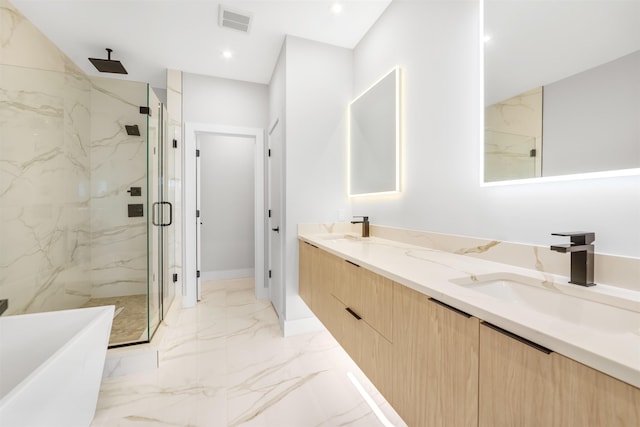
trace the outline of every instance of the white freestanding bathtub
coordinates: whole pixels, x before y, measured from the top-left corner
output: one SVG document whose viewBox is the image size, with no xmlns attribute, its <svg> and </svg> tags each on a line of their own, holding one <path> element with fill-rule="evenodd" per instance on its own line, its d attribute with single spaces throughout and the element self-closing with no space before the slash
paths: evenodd
<svg viewBox="0 0 640 427">
<path fill-rule="evenodd" d="M 0 427 L 36 426 L 85 427 L 90 425 L 94 417 L 115 306 L 105 306 L 52 312 L 0 317 Z"/>
</svg>

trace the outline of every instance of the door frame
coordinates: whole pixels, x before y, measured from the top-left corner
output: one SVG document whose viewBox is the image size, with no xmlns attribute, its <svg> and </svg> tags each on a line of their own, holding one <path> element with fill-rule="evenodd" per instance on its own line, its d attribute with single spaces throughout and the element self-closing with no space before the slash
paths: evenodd
<svg viewBox="0 0 640 427">
<path fill-rule="evenodd" d="M 265 191 L 265 142 L 264 129 L 260 128 L 241 127 L 206 123 L 185 122 L 184 152 L 182 178 L 183 182 L 183 210 L 184 214 L 183 229 L 183 264 L 184 279 L 182 293 L 182 306 L 186 308 L 195 306 L 197 301 L 197 282 L 196 271 L 197 267 L 196 252 L 196 219 L 196 184 L 197 180 L 196 155 L 196 144 L 197 136 L 201 134 L 213 134 L 231 136 L 251 137 L 255 139 L 255 182 L 254 193 L 255 197 L 254 220 L 255 237 L 254 242 L 255 294 L 257 299 L 264 299 L 269 297 L 268 283 L 265 279 L 267 274 L 265 258 L 265 249 L 267 222 Z"/>
<path fill-rule="evenodd" d="M 278 211 L 280 215 L 278 226 L 280 230 L 279 233 L 279 244 L 275 251 L 272 246 L 271 241 L 273 237 L 272 223 L 273 217 L 269 214 L 267 231 L 268 235 L 266 240 L 267 252 L 267 269 L 269 273 L 274 269 L 273 260 L 274 251 L 279 254 L 278 259 L 279 262 L 277 266 L 280 282 L 274 285 L 274 281 L 270 275 L 268 278 L 269 299 L 274 307 L 274 310 L 278 316 L 282 330 L 286 316 L 286 290 L 284 277 L 286 273 L 285 268 L 285 258 L 284 243 L 286 240 L 286 233 L 284 203 L 285 194 L 284 189 L 284 174 L 282 168 L 284 161 L 284 134 L 281 132 L 280 148 L 280 154 L 280 171 L 279 188 L 275 189 L 272 181 L 272 172 L 273 168 L 272 161 L 272 136 L 277 127 L 280 127 L 280 133 L 284 127 L 281 119 L 284 115 L 276 118 L 273 124 L 269 128 L 267 139 L 268 152 L 267 161 L 267 166 L 265 171 L 266 183 L 266 201 L 269 211 L 273 211 L 272 198 L 274 190 L 279 191 L 280 206 L 278 206 Z M 279 287 L 280 297 L 275 305 L 273 291 Z"/>
</svg>

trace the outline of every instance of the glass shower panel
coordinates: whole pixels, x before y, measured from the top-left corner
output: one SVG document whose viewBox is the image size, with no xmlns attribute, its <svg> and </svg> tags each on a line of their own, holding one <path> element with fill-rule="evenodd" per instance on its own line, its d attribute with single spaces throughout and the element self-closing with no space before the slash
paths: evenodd
<svg viewBox="0 0 640 427">
<path fill-rule="evenodd" d="M 159 204 L 161 200 L 161 133 L 161 103 L 155 93 L 149 87 L 149 107 L 151 112 L 147 119 L 149 132 L 148 145 L 148 186 L 149 190 L 148 197 L 149 214 L 147 219 L 149 250 L 148 262 L 149 268 L 148 293 L 149 297 L 148 304 L 149 340 L 159 324 L 161 317 L 161 304 L 162 262 L 162 252 L 161 231 L 159 213 Z"/>
<path fill-rule="evenodd" d="M 149 337 L 147 241 L 147 222 L 149 214 L 147 179 L 147 141 L 149 134 L 147 116 L 141 108 L 148 106 L 148 84 L 109 78 L 91 77 L 91 197 L 90 201 L 91 233 L 91 268 L 92 298 L 87 304 L 94 305 L 115 305 L 116 309 L 110 342 L 112 346 L 148 341 Z"/>
<path fill-rule="evenodd" d="M 175 262 L 175 236 L 174 215 L 175 187 L 171 185 L 170 175 L 175 169 L 175 163 L 176 157 L 171 149 L 172 142 L 169 141 L 168 130 L 168 113 L 164 103 L 161 108 L 161 124 L 162 134 L 160 143 L 161 149 L 161 193 L 162 201 L 161 205 L 162 225 L 161 231 L 162 267 L 163 278 L 162 283 L 162 320 L 166 317 L 169 308 L 175 294 L 175 290 L 173 283 L 172 267 Z"/>
<path fill-rule="evenodd" d="M 149 203 L 151 207 L 150 219 L 148 227 L 149 243 L 149 316 L 150 338 L 160 322 L 166 314 L 174 295 L 173 288 L 169 271 L 170 262 L 167 244 L 174 229 L 173 224 L 173 206 L 169 198 L 169 187 L 167 177 L 169 154 L 167 136 L 167 121 L 166 107 L 160 101 L 154 91 L 150 90 L 149 100 L 152 114 L 149 118 Z"/>
</svg>

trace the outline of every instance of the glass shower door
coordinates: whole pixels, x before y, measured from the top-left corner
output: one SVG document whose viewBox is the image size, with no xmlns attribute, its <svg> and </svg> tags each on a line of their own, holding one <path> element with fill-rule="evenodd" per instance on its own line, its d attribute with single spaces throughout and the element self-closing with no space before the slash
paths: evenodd
<svg viewBox="0 0 640 427">
<path fill-rule="evenodd" d="M 162 242 L 158 214 L 158 205 L 161 200 L 162 179 L 161 156 L 161 103 L 155 93 L 149 87 L 149 103 L 150 113 L 147 118 L 148 128 L 148 203 L 149 211 L 147 224 L 148 248 L 148 335 L 147 340 L 151 339 L 161 320 L 161 286 L 163 273 L 162 262 Z"/>
<path fill-rule="evenodd" d="M 168 194 L 169 190 L 166 173 L 168 169 L 167 141 L 166 132 L 167 134 L 166 107 L 159 100 L 153 91 L 150 91 L 149 103 L 152 113 L 148 119 L 149 127 L 149 192 L 150 220 L 148 225 L 149 247 L 149 340 L 166 314 L 174 295 L 174 291 L 169 271 L 169 259 L 170 249 L 166 246 L 170 240 L 170 235 L 173 231 L 173 206 L 169 200 Z"/>
<path fill-rule="evenodd" d="M 160 172 L 159 179 L 159 201 L 157 205 L 158 213 L 158 219 L 157 224 L 161 250 L 158 255 L 161 272 L 160 275 L 160 306 L 161 320 L 165 318 L 174 296 L 174 287 L 172 286 L 171 263 L 170 255 L 174 253 L 173 248 L 168 245 L 172 241 L 171 236 L 176 228 L 173 225 L 173 199 L 169 182 L 170 161 L 176 161 L 169 148 L 169 144 L 167 134 L 167 112 L 165 104 L 161 104 L 159 108 L 159 120 L 161 132 L 158 144 L 159 148 L 159 168 Z"/>
</svg>

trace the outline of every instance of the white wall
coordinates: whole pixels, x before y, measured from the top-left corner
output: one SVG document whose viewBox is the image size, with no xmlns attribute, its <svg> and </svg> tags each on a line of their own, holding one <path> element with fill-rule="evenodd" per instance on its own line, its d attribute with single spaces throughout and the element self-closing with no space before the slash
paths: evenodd
<svg viewBox="0 0 640 427">
<path fill-rule="evenodd" d="M 254 269 L 254 169 L 255 139 L 246 137 L 205 134 L 198 137 L 201 155 L 201 216 L 202 258 L 201 267 L 204 272 L 212 272 L 250 270 Z"/>
<path fill-rule="evenodd" d="M 625 177 L 493 187 L 479 187 L 480 133 L 479 18 L 479 7 L 476 1 L 424 2 L 396 2 L 392 3 L 354 51 L 354 94 L 359 93 L 396 64 L 403 68 L 404 144 L 403 193 L 397 197 L 352 199 L 353 214 L 369 214 L 372 222 L 377 224 L 543 245 L 552 243 L 550 233 L 560 231 L 587 230 L 596 232 L 596 252 L 640 257 L 640 177 Z"/>
<path fill-rule="evenodd" d="M 268 125 L 267 130 L 270 131 L 277 120 L 284 120 L 282 116 L 285 110 L 286 104 L 285 105 L 286 89 L 285 85 L 286 75 L 286 49 L 287 45 L 286 41 L 283 45 L 273 72 L 269 86 L 269 94 L 268 101 L 269 105 L 268 110 Z"/>
<path fill-rule="evenodd" d="M 544 129 L 543 142 L 543 176 L 549 176 L 640 167 L 640 52 L 640 51 L 545 86 L 543 116 Z"/>
<path fill-rule="evenodd" d="M 287 36 L 270 82 L 269 117 L 269 128 L 279 119 L 284 121 L 284 152 L 285 210 L 283 215 L 284 263 L 283 281 L 286 289 L 285 314 L 287 322 L 314 317 L 298 295 L 298 256 L 297 227 L 299 223 L 336 221 L 338 209 L 350 214 L 346 183 L 346 158 L 347 106 L 351 97 L 352 51 L 294 37 Z M 288 325 L 283 325 L 287 334 Z"/>
<path fill-rule="evenodd" d="M 266 128 L 267 122 L 269 89 L 267 85 L 193 74 L 183 73 L 183 118 L 185 122 L 207 123 L 234 126 Z"/>
<path fill-rule="evenodd" d="M 264 138 L 261 129 L 266 129 L 268 113 L 268 93 L 269 89 L 267 85 L 251 83 L 193 74 L 183 73 L 183 117 L 185 128 L 183 181 L 185 191 L 183 205 L 187 219 L 191 213 L 195 216 L 195 149 L 196 143 L 195 132 L 251 135 L 259 139 L 258 156 L 263 159 Z M 183 296 L 183 307 L 194 306 L 196 297 L 195 292 L 195 222 L 184 221 L 184 266 L 185 288 Z M 264 278 L 256 278 L 256 291 L 259 296 L 264 297 Z M 261 272 L 264 268 L 264 260 L 259 255 L 255 260 L 255 269 Z M 264 198 L 259 194 L 256 210 L 264 211 Z M 264 223 L 258 233 L 258 241 L 264 244 Z M 260 175 L 264 174 L 263 163 L 256 164 L 256 170 L 261 169 Z"/>
<path fill-rule="evenodd" d="M 337 209 L 348 209 L 346 181 L 346 154 L 347 106 L 351 97 L 352 51 L 290 36 L 286 40 L 285 82 L 286 106 L 285 133 L 285 228 L 284 232 L 285 250 L 286 317 L 287 321 L 311 316 L 298 294 L 298 258 L 297 227 L 298 223 L 337 221 Z"/>
</svg>

